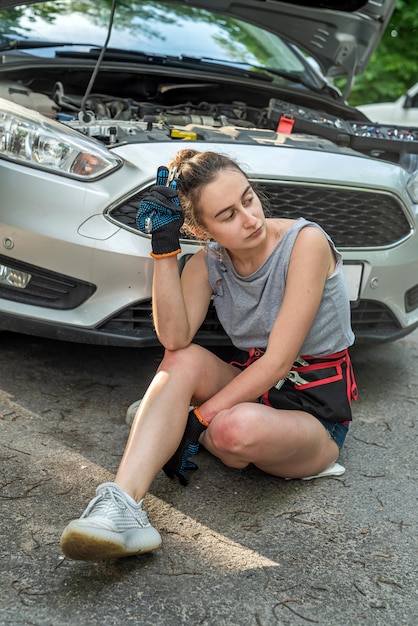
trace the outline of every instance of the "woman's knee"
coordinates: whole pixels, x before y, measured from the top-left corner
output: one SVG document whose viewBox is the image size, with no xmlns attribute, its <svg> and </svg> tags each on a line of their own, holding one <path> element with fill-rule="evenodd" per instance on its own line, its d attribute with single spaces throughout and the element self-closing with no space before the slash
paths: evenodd
<svg viewBox="0 0 418 626">
<path fill-rule="evenodd" d="M 163 370 L 173 370 L 181 372 L 190 371 L 190 368 L 195 367 L 197 362 L 203 357 L 204 352 L 204 348 L 195 344 L 190 344 L 189 346 L 176 350 L 165 350 L 162 360 L 158 368 L 158 371 Z"/>
<path fill-rule="evenodd" d="M 221 454 L 242 455 L 251 444 L 254 437 L 254 429 L 252 429 L 250 424 L 251 420 L 245 407 L 247 405 L 241 404 L 227 410 L 222 411 L 215 416 L 208 430 L 207 434 L 213 447 Z"/>
</svg>

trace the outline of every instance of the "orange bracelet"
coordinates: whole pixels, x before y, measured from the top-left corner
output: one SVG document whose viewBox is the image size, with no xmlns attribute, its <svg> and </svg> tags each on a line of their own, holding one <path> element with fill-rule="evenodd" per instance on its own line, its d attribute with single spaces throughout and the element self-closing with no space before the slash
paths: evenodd
<svg viewBox="0 0 418 626">
<path fill-rule="evenodd" d="M 199 421 L 203 426 L 208 427 L 209 425 L 209 424 L 201 415 L 198 409 L 198 406 L 194 406 L 194 410 L 193 408 L 194 413 Z"/>
<path fill-rule="evenodd" d="M 154 258 L 154 259 L 167 258 L 174 256 L 182 252 L 181 248 L 180 248 L 176 250 L 168 253 L 157 254 L 153 252 L 150 252 L 150 256 Z"/>
</svg>

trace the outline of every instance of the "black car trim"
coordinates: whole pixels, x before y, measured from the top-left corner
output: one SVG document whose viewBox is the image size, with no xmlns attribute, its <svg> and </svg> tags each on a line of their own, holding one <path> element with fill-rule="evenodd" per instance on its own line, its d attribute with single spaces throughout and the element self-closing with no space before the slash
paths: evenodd
<svg viewBox="0 0 418 626">
<path fill-rule="evenodd" d="M 31 275 L 31 279 L 25 288 L 20 288 L 0 283 L 0 297 L 10 301 L 57 310 L 68 310 L 76 308 L 88 299 L 96 290 L 96 286 L 91 283 L 19 261 L 7 256 L 0 255 L 0 264 Z"/>
<path fill-rule="evenodd" d="M 155 333 L 151 326 L 141 329 L 141 334 L 122 333 L 119 329 L 115 328 L 110 330 L 106 330 L 107 322 L 98 328 L 87 329 L 4 313 L 0 313 L 0 331 L 16 332 L 29 335 L 72 342 L 119 347 L 156 347 L 160 345 Z M 401 327 L 389 309 L 377 302 L 367 301 L 361 301 L 357 306 L 352 308 L 352 322 L 357 344 L 379 344 L 397 340 L 407 335 L 418 327 L 418 322 L 406 328 Z M 231 346 L 227 335 L 205 330 L 203 326 L 194 339 L 196 343 L 207 346 Z M 380 319 L 380 327 L 374 323 Z"/>
<path fill-rule="evenodd" d="M 316 222 L 324 228 L 339 249 L 376 249 L 392 247 L 407 239 L 412 233 L 411 225 L 399 198 L 387 192 L 359 188 L 295 182 L 263 180 L 254 180 L 260 192 L 268 198 L 273 217 L 298 218 L 302 216 L 309 220 Z M 148 187 L 142 189 L 132 196 L 123 198 L 118 204 L 109 208 L 105 214 L 108 219 L 117 225 L 137 232 L 136 221 L 136 213 L 143 194 L 147 191 Z"/>
</svg>

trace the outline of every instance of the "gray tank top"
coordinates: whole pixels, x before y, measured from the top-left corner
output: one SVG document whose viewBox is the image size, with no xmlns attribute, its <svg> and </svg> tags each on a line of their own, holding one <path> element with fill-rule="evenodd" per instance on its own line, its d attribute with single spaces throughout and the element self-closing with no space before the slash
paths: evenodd
<svg viewBox="0 0 418 626">
<path fill-rule="evenodd" d="M 214 243 L 209 243 L 206 248 L 206 259 L 210 284 L 213 291 L 213 302 L 220 322 L 235 347 L 247 351 L 255 347 L 266 349 L 269 336 L 283 300 L 290 257 L 297 236 L 301 229 L 307 226 L 313 226 L 322 230 L 333 248 L 337 262 L 335 270 L 326 281 L 320 306 L 312 326 L 303 344 L 300 354 L 306 356 L 323 356 L 341 351 L 354 343 L 354 335 L 351 328 L 348 290 L 342 268 L 342 257 L 327 234 L 315 223 L 299 218 L 285 233 L 265 262 L 250 276 L 242 277 L 235 271 L 227 251 Z"/>
</svg>

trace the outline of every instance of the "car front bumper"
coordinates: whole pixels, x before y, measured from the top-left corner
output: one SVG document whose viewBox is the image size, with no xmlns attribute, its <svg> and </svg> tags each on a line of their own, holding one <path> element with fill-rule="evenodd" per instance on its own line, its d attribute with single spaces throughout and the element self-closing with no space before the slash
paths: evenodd
<svg viewBox="0 0 418 626">
<path fill-rule="evenodd" d="M 2 202 L 0 226 L 0 263 L 28 267 L 28 273 L 49 274 L 78 285 L 90 286 L 76 306 L 54 302 L 40 289 L 37 300 L 28 298 L 23 289 L 0 289 L 0 329 L 72 341 L 118 346 L 149 346 L 158 344 L 151 318 L 151 296 L 153 265 L 149 239 L 138 232 L 133 224 L 115 218 L 115 209 L 125 205 L 153 182 L 158 165 L 168 162 L 180 145 L 171 143 L 134 144 L 116 148 L 125 163 L 123 168 L 96 183 L 82 183 L 4 162 L 0 170 L 0 186 L 8 189 L 7 200 Z M 310 184 L 319 194 L 315 206 L 326 200 L 331 189 L 335 198 L 349 190 L 364 193 L 360 219 L 354 226 L 355 233 L 348 246 L 342 245 L 347 237 L 337 244 L 343 255 L 345 265 L 361 265 L 361 280 L 352 302 L 353 326 L 358 342 L 383 342 L 402 337 L 418 325 L 418 253 L 417 210 L 405 192 L 407 173 L 398 166 L 370 159 L 349 150 L 319 153 L 312 150 L 263 146 L 222 146 L 222 150 L 240 162 L 252 178 L 274 190 L 274 202 L 277 213 L 292 217 L 305 216 L 306 204 L 301 207 L 294 198 L 285 206 L 283 188 L 297 189 Z M 399 236 L 377 245 L 360 231 L 367 230 L 377 210 L 373 205 L 368 206 L 369 192 L 394 199 L 405 223 Z M 203 344 L 216 345 L 229 343 L 211 310 L 196 339 Z M 333 200 L 324 213 L 324 229 L 337 215 L 339 222 L 352 223 L 349 203 L 333 210 Z M 185 241 L 180 262 L 200 248 L 197 244 Z M 220 146 L 206 143 L 202 149 L 219 151 Z M 200 147 L 182 142 L 181 147 Z M 362 241 L 362 246 L 353 245 L 353 241 Z"/>
</svg>

